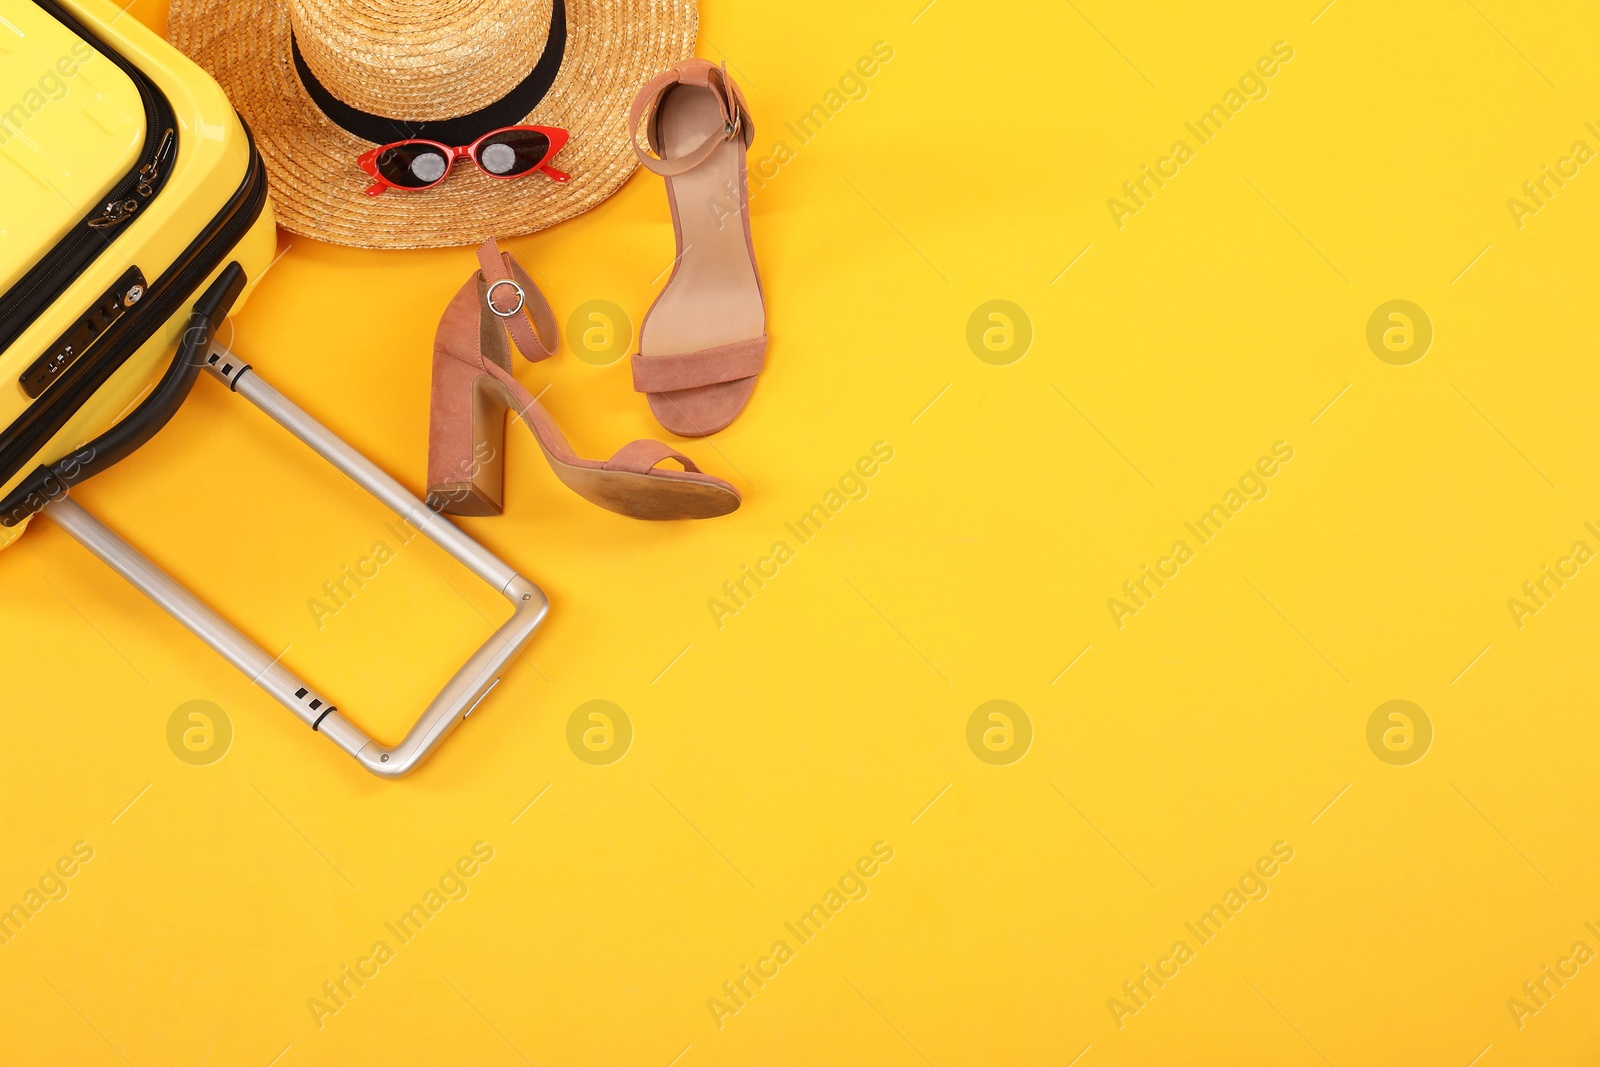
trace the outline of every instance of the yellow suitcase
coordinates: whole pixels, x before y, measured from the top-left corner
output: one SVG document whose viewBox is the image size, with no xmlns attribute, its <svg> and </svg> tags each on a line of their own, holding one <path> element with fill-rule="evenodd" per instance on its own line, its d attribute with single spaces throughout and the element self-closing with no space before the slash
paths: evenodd
<svg viewBox="0 0 1600 1067">
<path fill-rule="evenodd" d="M 548 603 L 540 590 L 443 518 L 265 382 L 248 364 L 214 342 L 215 329 L 269 267 L 276 247 L 264 166 L 246 128 L 212 77 L 108 0 L 0 0 L 0 549 L 12 544 L 33 517 L 44 514 L 154 600 L 303 721 L 374 773 L 390 779 L 411 772 L 477 706 L 544 618 Z M 329 702 L 70 499 L 73 486 L 126 457 L 168 423 L 203 371 L 251 402 L 505 596 L 514 613 L 443 687 L 402 741 L 389 747 L 368 737 Z"/>
<path fill-rule="evenodd" d="M 232 263 L 243 275 L 227 288 L 237 301 L 272 260 L 275 240 L 263 166 L 244 127 L 216 82 L 109 0 L 0 0 L 0 480 L 1 544 L 12 541 L 40 502 L 40 467 L 61 462 L 119 422 L 125 423 L 124 449 L 160 427 L 175 405 L 137 407 L 169 370 L 194 304 Z M 94 459 L 67 469 L 77 480 L 108 465 L 109 451 L 102 446 Z"/>
</svg>

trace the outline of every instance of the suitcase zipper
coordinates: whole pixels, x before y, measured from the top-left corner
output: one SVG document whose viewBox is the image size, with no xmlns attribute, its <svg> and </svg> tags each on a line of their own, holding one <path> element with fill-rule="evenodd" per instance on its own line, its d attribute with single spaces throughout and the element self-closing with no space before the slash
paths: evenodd
<svg viewBox="0 0 1600 1067">
<path fill-rule="evenodd" d="M 144 107 L 146 138 L 137 163 L 113 188 L 105 203 L 87 215 L 0 299 L 0 352 L 4 351 L 52 303 L 58 294 L 77 279 L 115 239 L 115 230 L 153 200 L 166 180 L 176 148 L 175 118 L 169 103 L 137 67 L 108 46 L 52 0 L 36 0 L 37 4 L 129 75 L 139 93 Z"/>
<path fill-rule="evenodd" d="M 69 368 L 59 382 L 0 435 L 0 485 L 8 482 L 133 353 L 167 321 L 222 262 L 259 217 L 266 201 L 267 185 L 264 165 L 246 126 L 250 163 L 246 177 L 207 232 L 201 234 L 178 258 L 169 270 L 152 283 L 137 304 L 98 338 L 94 348 Z"/>
</svg>

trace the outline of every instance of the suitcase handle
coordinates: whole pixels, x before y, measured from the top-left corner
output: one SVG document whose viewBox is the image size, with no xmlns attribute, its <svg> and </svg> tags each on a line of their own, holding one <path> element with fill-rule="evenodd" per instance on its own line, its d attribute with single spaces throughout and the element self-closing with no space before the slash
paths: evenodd
<svg viewBox="0 0 1600 1067">
<path fill-rule="evenodd" d="M 165 427 L 186 399 L 205 364 L 218 327 L 243 290 L 247 280 L 243 268 L 236 262 L 230 262 L 194 304 L 173 361 L 158 384 L 130 415 L 87 444 L 47 466 L 40 465 L 0 503 L 0 524 L 10 527 L 21 523 L 53 501 L 67 495 L 72 487 L 120 462 Z"/>
<path fill-rule="evenodd" d="M 205 362 L 208 372 L 258 408 L 488 584 L 512 605 L 512 614 L 467 660 L 442 688 L 398 744 L 384 745 L 370 737 L 322 696 L 271 655 L 66 496 L 51 500 L 42 512 L 244 673 L 252 683 L 287 707 L 302 723 L 321 734 L 375 775 L 388 779 L 403 776 L 421 764 L 497 685 L 503 670 L 521 651 L 545 618 L 549 604 L 541 590 L 276 390 L 238 356 L 214 345 Z"/>
</svg>

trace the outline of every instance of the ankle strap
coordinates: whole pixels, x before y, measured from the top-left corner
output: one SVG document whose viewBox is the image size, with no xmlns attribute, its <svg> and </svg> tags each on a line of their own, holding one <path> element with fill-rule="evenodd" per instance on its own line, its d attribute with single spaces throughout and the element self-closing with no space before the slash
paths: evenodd
<svg viewBox="0 0 1600 1067">
<path fill-rule="evenodd" d="M 633 150 L 643 166 L 664 177 L 672 177 L 686 173 L 704 163 L 725 142 L 741 136 L 746 148 L 753 142 L 754 124 L 742 92 L 728 75 L 725 62 L 719 66 L 697 57 L 678 63 L 648 82 L 637 95 L 630 110 L 629 125 Z M 654 110 L 667 91 L 679 84 L 710 88 L 718 100 L 724 122 L 723 132 L 713 135 L 682 156 L 669 160 L 661 158 L 655 133 Z M 641 146 L 638 131 L 646 109 L 651 108 L 651 119 L 646 128 L 647 145 Z"/>
<path fill-rule="evenodd" d="M 485 288 L 485 299 L 489 309 L 504 325 L 518 350 L 532 363 L 553 355 L 559 342 L 559 334 L 552 310 L 543 294 L 528 274 L 510 253 L 501 251 L 496 241 L 491 238 L 477 252 Z"/>
</svg>

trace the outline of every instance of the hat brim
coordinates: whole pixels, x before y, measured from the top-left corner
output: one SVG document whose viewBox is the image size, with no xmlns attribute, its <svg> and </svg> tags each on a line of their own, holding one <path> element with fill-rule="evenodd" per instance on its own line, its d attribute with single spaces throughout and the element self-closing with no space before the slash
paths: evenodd
<svg viewBox="0 0 1600 1067">
<path fill-rule="evenodd" d="M 278 221 L 290 231 L 324 241 L 363 248 L 420 248 L 479 244 L 489 238 L 531 233 L 582 213 L 613 194 L 637 167 L 625 118 L 636 91 L 651 77 L 694 52 L 698 18 L 695 0 L 566 0 L 568 35 L 562 64 L 549 92 L 522 122 L 567 129 L 572 138 L 552 163 L 572 177 L 559 184 L 538 173 L 510 181 L 490 177 L 470 166 L 457 166 L 440 186 L 416 194 L 392 190 L 380 196 L 365 195 L 371 180 L 356 164 L 357 157 L 375 146 L 337 126 L 318 109 L 301 82 L 291 58 L 289 5 L 281 0 L 171 0 L 168 39 L 216 78 L 252 129 L 268 169 L 272 201 Z"/>
</svg>

